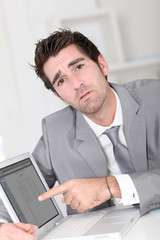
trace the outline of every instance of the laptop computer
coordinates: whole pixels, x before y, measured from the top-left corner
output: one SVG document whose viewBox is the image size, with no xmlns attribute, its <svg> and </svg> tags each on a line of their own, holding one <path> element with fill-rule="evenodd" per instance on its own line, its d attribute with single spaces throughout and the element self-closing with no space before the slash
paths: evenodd
<svg viewBox="0 0 160 240">
<path fill-rule="evenodd" d="M 15 223 L 19 222 L 30 223 L 40 228 L 36 234 L 39 239 L 47 240 L 56 239 L 96 239 L 121 239 L 134 224 L 140 216 L 139 209 L 132 207 L 120 208 L 115 206 L 110 208 L 79 214 L 72 215 L 64 217 L 54 198 L 48 199 L 42 202 L 38 202 L 38 196 L 50 189 L 49 188 L 36 162 L 31 154 L 26 153 L 1 162 L 0 163 L 0 195 L 2 200 L 12 219 Z"/>
</svg>

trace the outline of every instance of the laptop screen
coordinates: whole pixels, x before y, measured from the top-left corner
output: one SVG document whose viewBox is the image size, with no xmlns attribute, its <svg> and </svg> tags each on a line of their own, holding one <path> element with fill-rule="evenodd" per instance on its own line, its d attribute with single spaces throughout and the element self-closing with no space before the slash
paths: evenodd
<svg viewBox="0 0 160 240">
<path fill-rule="evenodd" d="M 51 199 L 49 199 L 43 202 L 38 201 L 38 196 L 46 191 L 46 189 L 41 180 L 37 172 L 30 159 L 30 157 L 19 162 L 10 165 L 0 170 L 0 181 L 3 189 L 10 200 L 10 202 L 16 213 L 20 221 L 21 222 L 34 224 L 36 226 L 41 227 L 59 214 L 56 207 Z"/>
</svg>

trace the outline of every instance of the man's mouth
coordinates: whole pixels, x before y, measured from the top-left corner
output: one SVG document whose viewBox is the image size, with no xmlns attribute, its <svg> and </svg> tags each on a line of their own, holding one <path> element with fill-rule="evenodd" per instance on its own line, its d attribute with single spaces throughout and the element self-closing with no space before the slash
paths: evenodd
<svg viewBox="0 0 160 240">
<path fill-rule="evenodd" d="M 80 100 L 87 98 L 91 92 L 92 91 L 87 91 L 89 92 L 86 92 L 80 96 Z"/>
</svg>

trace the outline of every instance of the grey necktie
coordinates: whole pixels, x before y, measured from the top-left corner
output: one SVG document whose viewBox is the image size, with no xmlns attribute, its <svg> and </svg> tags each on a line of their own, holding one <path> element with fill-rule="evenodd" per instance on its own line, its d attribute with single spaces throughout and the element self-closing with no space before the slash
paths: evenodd
<svg viewBox="0 0 160 240">
<path fill-rule="evenodd" d="M 113 127 L 110 129 L 105 131 L 104 134 L 106 134 L 109 138 L 113 145 L 113 150 L 115 158 L 116 161 L 119 167 L 123 174 L 124 173 L 128 173 L 135 172 L 135 170 L 131 160 L 130 157 L 128 150 L 125 146 L 121 144 L 118 138 L 118 132 L 119 126 L 115 126 L 117 127 Z"/>
</svg>

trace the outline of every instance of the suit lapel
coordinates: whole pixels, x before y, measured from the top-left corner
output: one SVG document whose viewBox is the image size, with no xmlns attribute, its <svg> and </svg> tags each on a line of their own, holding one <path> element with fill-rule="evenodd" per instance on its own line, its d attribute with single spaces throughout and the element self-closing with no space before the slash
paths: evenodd
<svg viewBox="0 0 160 240">
<path fill-rule="evenodd" d="M 136 171 L 140 171 L 147 170 L 147 165 L 146 146 L 146 125 L 145 118 L 141 117 L 143 116 L 132 115 L 129 113 L 127 113 L 124 120 L 124 132 L 126 139 L 131 158 Z"/>
<path fill-rule="evenodd" d="M 117 93 L 120 99 L 122 107 L 123 118 L 124 124 L 124 133 L 129 151 L 131 158 L 132 161 L 136 171 L 140 171 L 147 170 L 147 166 L 146 145 L 146 120 L 144 116 L 140 114 L 140 107 L 134 99 L 127 90 L 123 87 L 118 85 L 112 84 L 111 84 Z"/>
<path fill-rule="evenodd" d="M 82 114 L 78 111 L 77 110 L 76 117 L 77 115 L 76 124 L 76 139 L 81 141 L 81 142 L 77 149 L 79 153 L 83 156 L 94 173 L 96 177 L 100 177 L 108 175 L 107 174 L 107 172 L 106 159 L 102 149 L 95 135 L 89 126 L 86 122 Z"/>
<path fill-rule="evenodd" d="M 124 133 L 132 161 L 136 171 L 140 171 L 147 170 L 148 166 L 147 167 L 146 144 L 146 120 L 144 116 L 140 114 L 140 107 L 128 91 L 122 86 L 114 84 L 110 84 L 117 93 L 120 99 L 122 107 L 123 118 L 124 124 Z M 81 141 L 77 149 L 82 156 L 83 156 L 94 173 L 97 177 L 106 176 L 108 171 L 107 172 L 106 160 L 105 156 L 101 147 L 96 137 L 93 132 L 89 126 L 86 122 L 82 114 L 77 110 L 76 117 L 77 117 L 76 122 L 76 139 Z"/>
</svg>

